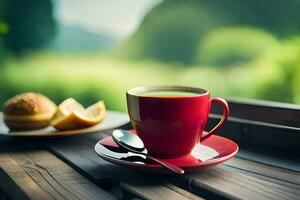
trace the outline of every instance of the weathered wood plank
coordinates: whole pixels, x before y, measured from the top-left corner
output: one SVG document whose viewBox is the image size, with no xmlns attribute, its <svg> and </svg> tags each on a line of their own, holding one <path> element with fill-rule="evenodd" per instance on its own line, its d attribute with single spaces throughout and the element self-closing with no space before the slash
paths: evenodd
<svg viewBox="0 0 300 200">
<path fill-rule="evenodd" d="M 239 144 L 240 148 L 237 156 L 243 158 L 271 165 L 278 167 L 296 171 L 300 173 L 300 145 L 298 145 L 298 141 L 300 141 L 300 129 L 298 128 L 285 127 L 271 124 L 267 124 L 253 121 L 229 118 L 222 128 L 215 134 L 226 137 L 234 141 Z M 220 116 L 215 115 L 211 115 L 207 127 L 207 131 L 212 127 L 220 120 Z"/>
<path fill-rule="evenodd" d="M 295 155 L 290 153 L 283 150 L 264 147 L 263 146 L 249 145 L 240 145 L 240 149 L 237 155 L 237 157 L 239 157 L 244 159 L 249 160 L 268 165 L 293 171 L 300 172 L 300 158 Z"/>
<path fill-rule="evenodd" d="M 47 151 L 39 150 L 41 151 L 29 151 L 23 150 L 7 153 L 0 153 L 0 166 L 6 173 L 26 194 L 31 199 L 104 199 L 115 199 L 115 198 L 89 181 L 66 164 Z"/>
<path fill-rule="evenodd" d="M 246 119 L 256 121 L 278 124 L 300 128 L 300 106 L 294 104 L 280 103 L 267 101 L 249 100 L 234 99 L 230 99 L 226 101 L 228 101 L 230 109 L 230 116 L 241 119 Z M 217 114 L 221 114 L 222 110 L 221 106 L 212 106 L 212 113 Z"/>
<path fill-rule="evenodd" d="M 13 199 L 19 200 L 20 199 L 25 200 L 29 200 L 29 198 L 20 188 L 8 175 L 1 167 L 0 169 L 0 190 L 1 196 L 0 194 L 0 199 L 7 199 L 7 194 L 9 194 L 10 198 Z M 5 191 L 7 192 L 4 192 Z"/>
<path fill-rule="evenodd" d="M 128 184 L 147 185 L 149 186 L 149 181 L 151 182 L 150 186 L 160 185 L 168 181 L 199 195 L 202 195 L 206 198 L 212 198 L 212 194 L 219 198 L 232 198 L 259 199 L 263 198 L 270 199 L 292 199 L 298 197 L 300 191 L 294 188 L 289 188 L 289 183 L 286 185 L 267 181 L 258 177 L 254 177 L 249 174 L 247 174 L 222 168 L 214 167 L 205 171 L 189 174 L 185 176 L 170 176 L 156 175 L 130 169 L 119 167 L 102 160 L 94 153 L 92 148 L 99 139 L 105 136 L 104 132 L 93 136 L 86 136 L 79 138 L 75 138 L 61 144 L 56 143 L 49 146 L 59 157 L 76 166 L 86 173 L 89 176 L 96 179 L 102 178 L 104 173 L 106 179 L 110 177 L 113 180 Z M 145 182 L 140 180 L 148 180 Z"/>
<path fill-rule="evenodd" d="M 291 183 L 291 187 L 293 185 L 300 190 L 300 173 L 298 172 L 293 171 L 268 165 L 247 160 L 239 158 L 233 158 L 229 160 L 223 165 L 248 173 L 252 173 L 253 175 L 257 175 L 261 177 L 262 178 L 266 177 L 268 179 L 265 179 L 273 182 L 277 180 L 285 183 Z M 274 179 L 272 180 L 269 179 Z"/>
<path fill-rule="evenodd" d="M 0 165 L 1 167 L 10 178 L 18 185 L 20 189 L 26 193 L 27 197 L 31 198 L 32 199 L 56 199 L 48 193 L 35 182 L 18 163 L 7 154 L 1 153 L 0 156 Z M 6 193 L 9 195 L 12 194 L 7 191 Z"/>
<path fill-rule="evenodd" d="M 128 199 L 136 198 L 138 197 L 147 200 L 161 199 L 162 200 L 199 200 L 204 199 L 191 193 L 171 184 L 154 185 L 150 186 L 143 186 L 135 184 L 121 183 L 121 187 L 123 191 L 123 198 Z"/>
<path fill-rule="evenodd" d="M 245 120 L 231 117 L 229 117 L 226 123 L 220 129 L 217 134 L 231 139 L 239 144 L 254 145 L 258 145 L 266 147 L 281 149 L 289 152 L 289 155 L 300 158 L 300 146 L 298 141 L 300 141 L 300 128 L 295 128 L 278 125 L 259 122 L 249 120 Z M 211 114 L 207 126 L 207 130 L 214 126 L 219 121 L 221 116 Z"/>
<path fill-rule="evenodd" d="M 113 180 L 109 173 L 113 170 L 114 172 L 114 168 L 119 166 L 112 165 L 100 159 L 95 153 L 93 148 L 96 143 L 93 139 L 91 142 L 89 138 L 97 137 L 96 142 L 108 134 L 102 133 L 99 134 L 96 134 L 88 136 L 79 137 L 75 137 L 68 139 L 64 139 L 59 141 L 55 141 L 47 144 L 47 148 L 70 166 L 75 169 L 86 177 L 87 177 L 92 181 L 103 188 L 110 187 L 114 185 L 119 184 L 119 181 Z M 100 168 L 102 173 L 97 173 Z M 90 175 L 93 174 L 93 176 Z"/>
<path fill-rule="evenodd" d="M 298 145 L 298 141 L 300 141 L 300 129 L 272 124 L 234 118 L 229 117 L 229 119 L 217 134 L 228 138 L 238 143 L 241 148 L 237 156 L 266 164 L 300 172 L 300 145 Z M 209 130 L 220 120 L 220 116 L 216 115 L 211 115 L 206 129 Z M 130 124 L 124 125 L 124 129 L 130 129 L 132 128 Z"/>
<path fill-rule="evenodd" d="M 149 178 L 152 181 L 151 174 L 143 173 L 143 172 L 127 168 L 122 167 L 108 162 L 100 158 L 94 151 L 94 146 L 101 138 L 106 137 L 109 133 L 101 133 L 99 134 L 81 137 L 75 137 L 69 140 L 56 143 L 48 144 L 48 149 L 71 166 L 79 169 L 83 171 L 87 175 L 91 177 L 95 181 L 103 187 L 101 184 L 106 184 L 106 181 L 109 181 L 109 179 L 114 183 L 119 184 L 119 182 L 131 179 L 131 181 L 142 181 L 136 176 L 139 175 Z M 115 179 L 116 181 L 112 181 Z M 144 182 L 147 183 L 148 181 Z M 73 145 L 76 144 L 76 146 Z M 101 180 L 104 179 L 104 181 Z"/>
<path fill-rule="evenodd" d="M 194 195 L 189 192 L 177 187 L 172 184 L 166 184 L 163 175 L 158 175 L 125 168 L 107 162 L 98 157 L 91 147 L 101 138 L 108 135 L 104 133 L 97 135 L 86 136 L 83 138 L 73 138 L 72 140 L 64 141 L 63 146 L 57 143 L 49 145 L 49 148 L 60 157 L 69 164 L 78 168 L 88 176 L 95 182 L 103 187 L 106 182 L 110 183 L 114 183 L 113 186 L 118 187 L 121 182 L 121 189 L 125 199 L 130 199 L 136 197 L 144 199 L 161 199 L 160 197 L 164 197 L 163 199 L 185 199 L 189 198 L 196 199 L 202 199 Z M 77 152 L 74 154 L 74 143 L 76 143 Z"/>
<path fill-rule="evenodd" d="M 210 192 L 223 198 L 234 199 L 247 199 L 251 200 L 256 199 L 281 199 L 279 200 L 288 199 L 298 199 L 300 195 L 300 190 L 299 190 L 285 186 L 271 182 L 266 181 L 250 176 L 240 173 L 214 167 L 206 170 L 205 171 L 187 175 L 185 178 L 190 184 L 189 187 L 191 191 L 197 194 L 203 193 L 203 191 Z"/>
</svg>

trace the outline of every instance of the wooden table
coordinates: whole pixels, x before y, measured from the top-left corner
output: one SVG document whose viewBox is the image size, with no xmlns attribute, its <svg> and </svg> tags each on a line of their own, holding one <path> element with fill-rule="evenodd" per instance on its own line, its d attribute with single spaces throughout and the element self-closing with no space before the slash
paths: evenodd
<svg viewBox="0 0 300 200">
<path fill-rule="evenodd" d="M 274 150 L 267 152 L 262 148 L 253 148 L 253 146 L 242 143 L 234 135 L 249 133 L 253 124 L 248 121 L 242 127 L 243 121 L 236 122 L 237 118 L 232 118 L 222 131 L 226 135 L 228 130 L 233 131 L 231 126 L 239 126 L 236 131 L 229 135 L 239 143 L 241 149 L 237 156 L 221 165 L 209 168 L 203 171 L 190 173 L 183 175 L 165 175 L 153 174 L 122 167 L 112 164 L 101 159 L 95 154 L 93 147 L 98 140 L 111 134 L 111 130 L 89 135 L 50 139 L 15 139 L 4 137 L 0 138 L 0 200 L 5 199 L 70 199 L 74 200 L 81 199 L 168 199 L 172 200 L 197 199 L 249 199 L 253 200 L 266 199 L 300 199 L 300 187 L 299 158 L 292 157 L 300 152 L 287 156 L 283 150 Z M 219 117 L 213 116 L 209 119 L 211 125 Z M 121 128 L 130 128 L 129 123 Z M 245 132 L 239 133 L 242 129 Z"/>
</svg>

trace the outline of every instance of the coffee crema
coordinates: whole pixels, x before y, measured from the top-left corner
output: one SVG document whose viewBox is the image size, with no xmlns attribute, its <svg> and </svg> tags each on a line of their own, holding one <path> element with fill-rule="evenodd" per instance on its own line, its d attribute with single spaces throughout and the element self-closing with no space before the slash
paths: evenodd
<svg viewBox="0 0 300 200">
<path fill-rule="evenodd" d="M 170 90 L 148 90 L 137 94 L 140 96 L 153 97 L 172 97 L 189 96 L 193 96 L 201 94 L 200 92 L 183 90 L 174 90 L 168 89 Z"/>
</svg>

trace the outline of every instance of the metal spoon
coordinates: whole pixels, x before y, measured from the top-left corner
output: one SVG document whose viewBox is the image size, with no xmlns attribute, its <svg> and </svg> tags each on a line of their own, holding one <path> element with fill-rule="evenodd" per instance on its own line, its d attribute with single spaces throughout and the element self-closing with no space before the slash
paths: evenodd
<svg viewBox="0 0 300 200">
<path fill-rule="evenodd" d="M 149 155 L 148 154 L 146 149 L 141 139 L 135 134 L 130 133 L 124 130 L 114 130 L 112 134 L 113 139 L 117 144 L 131 152 L 142 155 L 146 156 L 149 159 L 158 163 L 168 169 L 178 174 L 184 174 L 184 170 L 181 168 L 164 160 L 158 159 L 160 158 L 155 158 Z"/>
</svg>

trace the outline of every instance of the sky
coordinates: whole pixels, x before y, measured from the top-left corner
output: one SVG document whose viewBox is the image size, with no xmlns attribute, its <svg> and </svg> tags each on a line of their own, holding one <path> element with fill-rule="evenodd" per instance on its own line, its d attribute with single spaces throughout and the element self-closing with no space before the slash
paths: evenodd
<svg viewBox="0 0 300 200">
<path fill-rule="evenodd" d="M 113 37 L 120 38 L 126 38 L 135 31 L 143 18 L 148 11 L 155 6 L 163 0 L 55 0 L 55 10 L 54 14 L 57 19 L 61 24 L 66 25 L 75 25 L 80 26 L 90 31 L 97 33 L 103 33 L 108 34 Z"/>
</svg>

